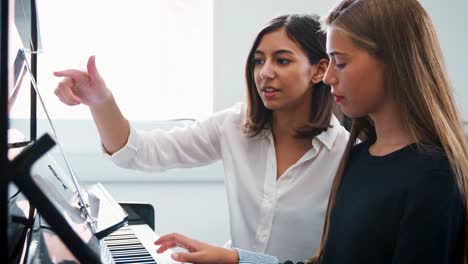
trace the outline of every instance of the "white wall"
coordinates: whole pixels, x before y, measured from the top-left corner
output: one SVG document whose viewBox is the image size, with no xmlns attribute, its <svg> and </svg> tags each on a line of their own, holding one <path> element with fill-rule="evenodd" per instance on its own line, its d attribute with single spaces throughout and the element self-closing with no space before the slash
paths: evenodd
<svg viewBox="0 0 468 264">
<path fill-rule="evenodd" d="M 292 0 L 288 1 L 276 0 L 258 0 L 254 1 L 242 0 L 233 1 L 225 0 L 216 0 L 215 5 L 215 29 L 214 47 L 215 51 L 214 62 L 214 82 L 215 92 L 214 109 L 219 110 L 245 98 L 244 78 L 243 76 L 245 59 L 254 37 L 265 21 L 274 16 L 290 12 L 305 13 L 317 13 L 323 16 L 336 1 L 332 0 Z M 464 119 L 468 121 L 468 76 L 465 63 L 468 62 L 468 54 L 465 49 L 468 45 L 468 31 L 464 28 L 468 23 L 468 0 L 449 0 L 445 1 L 435 0 L 420 0 L 432 18 L 440 38 L 450 78 L 455 90 L 456 100 L 461 108 Z"/>
<path fill-rule="evenodd" d="M 468 18 L 467 14 L 468 8 L 468 1 L 464 0 L 449 0 L 445 1 L 431 0 L 419 0 L 427 10 L 431 17 L 439 35 L 450 79 L 454 88 L 455 97 L 464 120 L 468 122 L 468 79 L 467 68 L 465 64 L 468 60 L 468 54 L 465 47 L 468 47 L 468 31 L 466 27 L 468 24 Z"/>
<path fill-rule="evenodd" d="M 203 168 L 193 169 L 174 170 L 156 175 L 131 171 L 117 168 L 99 154 L 97 133 L 90 121 L 63 121 L 57 120 L 56 125 L 60 138 L 77 174 L 87 183 L 98 181 L 102 182 L 117 200 L 134 201 L 145 201 L 153 204 L 156 210 L 156 230 L 161 234 L 177 231 L 212 243 L 221 244 L 229 238 L 227 211 L 223 183 L 222 165 L 218 163 Z M 245 98 L 244 77 L 243 78 L 245 57 L 256 33 L 267 19 L 290 12 L 324 14 L 335 1 L 327 0 L 258 0 L 254 1 L 240 0 L 216 0 L 214 8 L 215 15 L 214 42 L 214 110 L 224 109 Z M 432 16 L 441 38 L 450 76 L 455 88 L 457 102 L 463 107 L 463 116 L 468 120 L 468 90 L 464 87 L 468 80 L 464 64 L 468 62 L 468 54 L 465 49 L 468 45 L 468 31 L 462 28 L 468 24 L 468 1 L 464 0 L 421 0 L 423 4 Z M 157 124 L 137 124 L 138 127 L 149 128 Z"/>
</svg>

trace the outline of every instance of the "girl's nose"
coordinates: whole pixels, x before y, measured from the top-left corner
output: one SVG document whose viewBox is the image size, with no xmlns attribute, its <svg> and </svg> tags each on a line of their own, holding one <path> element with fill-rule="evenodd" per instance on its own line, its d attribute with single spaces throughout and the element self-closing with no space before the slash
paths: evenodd
<svg viewBox="0 0 468 264">
<path fill-rule="evenodd" d="M 330 63 L 327 69 L 323 78 L 323 82 L 328 85 L 335 85 L 337 81 L 337 80 L 334 74 L 333 69 L 330 65 L 331 65 Z"/>
</svg>

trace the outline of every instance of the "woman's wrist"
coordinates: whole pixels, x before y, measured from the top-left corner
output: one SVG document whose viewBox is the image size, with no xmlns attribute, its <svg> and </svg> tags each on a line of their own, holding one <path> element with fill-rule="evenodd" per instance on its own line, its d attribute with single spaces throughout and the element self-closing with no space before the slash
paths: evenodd
<svg viewBox="0 0 468 264">
<path fill-rule="evenodd" d="M 278 258 L 274 256 L 266 254 L 255 252 L 245 250 L 237 248 L 235 248 L 238 257 L 237 261 L 239 264 L 246 263 L 255 263 L 274 264 L 278 264 L 279 262 Z"/>
<path fill-rule="evenodd" d="M 97 98 L 91 100 L 93 101 L 88 104 L 88 105 L 90 108 L 94 108 L 96 109 L 106 107 L 106 105 L 109 105 L 109 103 L 115 103 L 115 100 L 112 93 L 110 89 L 106 88 L 105 91 L 103 91 L 101 95 L 95 97 Z"/>
<path fill-rule="evenodd" d="M 224 249 L 226 248 L 222 249 L 225 250 L 225 254 L 221 254 L 223 259 L 219 262 L 221 263 L 228 264 L 238 264 L 239 262 L 239 256 L 237 251 L 232 249 Z"/>
</svg>

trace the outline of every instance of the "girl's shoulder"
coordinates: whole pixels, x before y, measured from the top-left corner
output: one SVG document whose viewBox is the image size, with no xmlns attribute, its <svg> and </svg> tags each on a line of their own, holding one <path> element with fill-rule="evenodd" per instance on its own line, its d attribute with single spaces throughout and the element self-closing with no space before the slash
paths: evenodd
<svg viewBox="0 0 468 264">
<path fill-rule="evenodd" d="M 357 140 L 353 146 L 352 147 L 350 152 L 351 156 L 354 156 L 360 153 L 361 153 L 367 149 L 368 149 L 371 144 L 369 142 L 365 141 L 363 141 Z"/>
</svg>

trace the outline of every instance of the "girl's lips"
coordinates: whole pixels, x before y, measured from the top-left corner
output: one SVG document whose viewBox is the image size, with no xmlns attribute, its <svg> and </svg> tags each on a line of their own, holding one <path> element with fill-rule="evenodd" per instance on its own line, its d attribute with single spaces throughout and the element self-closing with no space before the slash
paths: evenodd
<svg viewBox="0 0 468 264">
<path fill-rule="evenodd" d="M 339 103 L 344 100 L 344 97 L 342 96 L 336 96 L 335 94 L 334 98 L 336 103 Z"/>
</svg>

